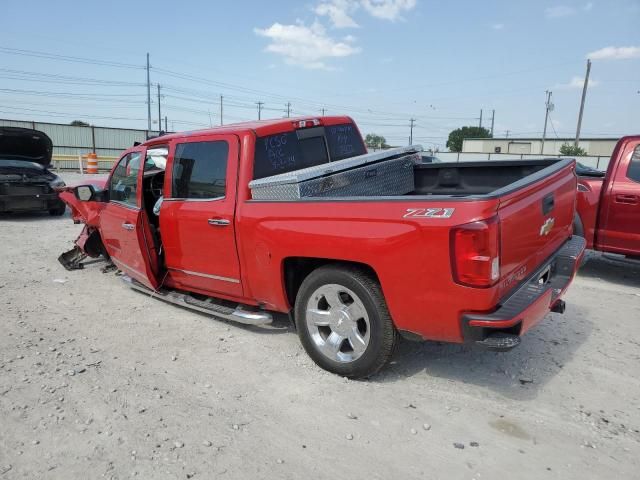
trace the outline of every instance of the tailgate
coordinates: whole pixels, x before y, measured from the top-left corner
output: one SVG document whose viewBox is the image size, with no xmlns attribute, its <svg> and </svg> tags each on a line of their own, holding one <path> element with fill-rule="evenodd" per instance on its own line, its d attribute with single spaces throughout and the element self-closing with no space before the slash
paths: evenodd
<svg viewBox="0 0 640 480">
<path fill-rule="evenodd" d="M 501 197 L 498 209 L 501 230 L 500 245 L 501 281 L 499 286 L 500 296 L 504 295 L 529 275 L 559 248 L 571 236 L 576 197 L 577 179 L 575 175 L 575 160 L 561 160 L 556 163 L 510 186 L 513 190 Z"/>
</svg>

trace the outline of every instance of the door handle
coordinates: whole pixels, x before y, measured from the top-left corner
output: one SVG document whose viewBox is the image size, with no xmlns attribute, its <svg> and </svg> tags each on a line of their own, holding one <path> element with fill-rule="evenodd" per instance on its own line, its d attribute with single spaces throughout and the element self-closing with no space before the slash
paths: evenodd
<svg viewBox="0 0 640 480">
<path fill-rule="evenodd" d="M 135 229 L 135 226 L 133 224 L 124 222 L 121 227 L 127 230 L 131 231 Z"/>
<path fill-rule="evenodd" d="M 638 198 L 636 195 L 630 194 L 617 194 L 619 195 L 615 195 L 615 200 L 617 203 L 630 204 L 634 205 L 638 203 Z"/>
<path fill-rule="evenodd" d="M 217 218 L 215 219 L 208 219 L 208 224 L 214 226 L 226 226 L 230 224 L 230 220 Z"/>
</svg>

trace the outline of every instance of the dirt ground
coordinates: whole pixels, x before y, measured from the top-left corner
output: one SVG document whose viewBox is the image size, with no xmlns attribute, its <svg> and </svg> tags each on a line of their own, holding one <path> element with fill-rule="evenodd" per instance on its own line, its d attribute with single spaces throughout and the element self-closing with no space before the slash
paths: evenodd
<svg viewBox="0 0 640 480">
<path fill-rule="evenodd" d="M 0 479 L 172 479 L 199 478 L 304 479 L 344 478 L 357 479 L 565 479 L 640 478 L 640 267 L 610 261 L 592 253 L 566 297 L 568 309 L 564 315 L 552 314 L 511 353 L 489 353 L 455 345 L 402 342 L 393 363 L 370 381 L 349 381 L 318 369 L 306 355 L 286 322 L 262 329 L 239 326 L 175 307 L 128 289 L 114 273 L 101 273 L 101 262 L 67 273 L 55 259 L 70 247 L 81 226 L 73 225 L 67 215 L 59 219 L 43 215 L 0 217 Z"/>
</svg>

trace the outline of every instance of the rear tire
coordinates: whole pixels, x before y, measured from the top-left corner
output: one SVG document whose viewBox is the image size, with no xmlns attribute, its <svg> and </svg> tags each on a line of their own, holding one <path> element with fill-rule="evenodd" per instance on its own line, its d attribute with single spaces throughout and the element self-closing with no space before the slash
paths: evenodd
<svg viewBox="0 0 640 480">
<path fill-rule="evenodd" d="M 297 329 L 301 342 L 309 356 L 322 368 L 333 373 L 350 378 L 367 378 L 378 372 L 390 359 L 393 353 L 397 339 L 397 335 L 379 284 L 368 272 L 356 267 L 327 265 L 315 270 L 304 279 L 297 295 L 295 305 L 295 314 Z"/>
</svg>

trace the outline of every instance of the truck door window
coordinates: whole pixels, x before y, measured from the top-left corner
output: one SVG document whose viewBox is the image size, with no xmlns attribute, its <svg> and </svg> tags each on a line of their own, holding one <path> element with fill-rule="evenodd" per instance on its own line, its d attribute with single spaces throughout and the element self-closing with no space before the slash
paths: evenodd
<svg viewBox="0 0 640 480">
<path fill-rule="evenodd" d="M 138 207 L 137 200 L 137 179 L 140 166 L 141 154 L 137 152 L 133 152 L 124 156 L 118 164 L 113 173 L 109 183 L 109 196 L 110 200 L 120 202 L 134 207 Z"/>
<path fill-rule="evenodd" d="M 634 150 L 631 159 L 627 172 L 627 177 L 632 180 L 636 182 L 640 182 L 640 144 Z"/>
<path fill-rule="evenodd" d="M 226 173 L 229 148 L 227 141 L 212 141 L 210 142 L 196 142 L 177 144 L 175 152 L 172 175 L 172 198 L 187 199 L 213 199 L 225 197 Z"/>
</svg>

